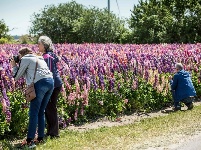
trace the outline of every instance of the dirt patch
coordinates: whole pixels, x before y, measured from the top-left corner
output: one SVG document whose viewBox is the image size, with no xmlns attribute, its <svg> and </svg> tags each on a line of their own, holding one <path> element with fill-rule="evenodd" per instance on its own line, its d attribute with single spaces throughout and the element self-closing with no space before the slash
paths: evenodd
<svg viewBox="0 0 201 150">
<path fill-rule="evenodd" d="M 77 126 L 73 125 L 68 126 L 67 129 L 71 130 L 82 131 L 86 131 L 92 129 L 96 129 L 102 127 L 123 126 L 122 125 L 134 124 L 132 123 L 138 122 L 142 119 L 148 118 L 152 118 L 155 117 L 168 115 L 169 113 L 173 112 L 173 108 L 172 107 L 168 107 L 161 110 L 157 111 L 156 111 L 149 113 L 134 113 L 130 115 L 124 115 L 120 116 L 114 121 L 112 121 L 105 117 L 92 122 L 89 122 L 85 124 Z M 201 100 L 194 102 L 194 106 L 197 106 L 201 104 Z M 188 109 L 186 107 L 182 107 L 183 112 L 184 111 Z"/>
</svg>

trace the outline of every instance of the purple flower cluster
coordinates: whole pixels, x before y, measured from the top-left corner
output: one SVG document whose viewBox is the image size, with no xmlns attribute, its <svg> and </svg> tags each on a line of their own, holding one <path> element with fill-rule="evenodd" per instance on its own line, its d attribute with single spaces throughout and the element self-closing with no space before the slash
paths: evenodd
<svg viewBox="0 0 201 150">
<path fill-rule="evenodd" d="M 117 73 L 124 74 L 125 78 L 125 82 L 132 80 L 132 88 L 136 89 L 139 83 L 137 77 L 138 76 L 144 77 L 145 81 L 151 82 L 151 78 L 154 78 L 152 83 L 153 87 L 157 87 L 160 83 L 157 75 L 149 76 L 149 72 L 154 71 L 158 73 L 159 75 L 165 73 L 173 73 L 174 69 L 174 63 L 179 62 L 184 63 L 185 69 L 198 71 L 201 63 L 201 44 L 150 44 L 152 45 L 146 44 L 142 45 L 128 44 L 123 45 L 119 44 L 55 44 L 55 48 L 57 55 L 61 58 L 58 67 L 64 82 L 64 86 L 61 94 L 66 97 L 67 104 L 77 104 L 73 102 L 76 99 L 82 99 L 83 108 L 80 109 L 82 114 L 84 111 L 84 107 L 87 103 L 87 96 L 90 90 L 106 90 L 110 93 L 114 88 L 118 90 L 121 86 L 121 83 L 115 79 L 114 74 Z M 7 91 L 12 91 L 18 89 L 23 90 L 25 83 L 23 78 L 14 83 L 11 72 L 11 67 L 8 60 L 12 55 L 16 55 L 19 48 L 25 45 L 4 44 L 0 46 L 0 85 L 1 93 L 6 103 L 7 109 L 6 113 L 8 122 L 11 117 L 9 113 L 9 100 L 6 94 Z M 35 51 L 39 50 L 37 45 L 26 45 Z M 132 72 L 135 79 L 130 79 L 127 72 Z M 75 119 L 79 112 L 77 109 L 74 115 Z M 79 93 L 75 93 L 75 83 L 77 86 L 76 88 Z"/>
</svg>

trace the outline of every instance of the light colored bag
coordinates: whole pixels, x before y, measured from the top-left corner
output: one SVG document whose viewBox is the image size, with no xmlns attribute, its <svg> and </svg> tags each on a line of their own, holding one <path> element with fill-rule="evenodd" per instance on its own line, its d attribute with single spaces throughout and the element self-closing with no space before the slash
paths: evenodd
<svg viewBox="0 0 201 150">
<path fill-rule="evenodd" d="M 34 81 L 37 68 L 38 62 L 37 55 L 36 57 L 37 61 L 36 62 L 35 70 L 33 80 L 31 84 L 26 88 L 25 93 L 26 101 L 29 102 L 33 100 L 36 96 L 34 85 Z"/>
<path fill-rule="evenodd" d="M 25 94 L 27 103 L 28 102 L 29 102 L 35 98 L 36 96 L 34 85 L 33 81 L 26 89 Z"/>
</svg>

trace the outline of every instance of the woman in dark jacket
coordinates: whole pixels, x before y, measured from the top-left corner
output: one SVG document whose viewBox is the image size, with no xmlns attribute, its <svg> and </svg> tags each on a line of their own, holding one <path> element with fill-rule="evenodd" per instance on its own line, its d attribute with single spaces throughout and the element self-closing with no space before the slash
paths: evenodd
<svg viewBox="0 0 201 150">
<path fill-rule="evenodd" d="M 183 65 L 181 63 L 177 63 L 175 66 L 177 72 L 176 73 L 173 77 L 172 79 L 171 75 L 169 78 L 172 92 L 173 92 L 173 96 L 174 102 L 175 110 L 180 110 L 181 108 L 180 102 L 182 102 L 189 108 L 187 109 L 191 109 L 193 108 L 193 104 L 192 102 L 194 98 L 195 95 L 196 97 L 196 92 L 192 82 L 190 73 L 186 71 L 183 69 Z"/>
<path fill-rule="evenodd" d="M 53 44 L 50 38 L 46 36 L 40 36 L 38 40 L 39 51 L 43 53 L 43 57 L 47 64 L 50 70 L 53 74 L 54 84 L 54 89 L 52 94 L 45 111 L 45 114 L 47 122 L 47 131 L 46 135 L 51 137 L 51 138 L 55 137 L 59 137 L 59 127 L 57 111 L 57 104 L 58 96 L 61 90 L 62 86 L 62 80 L 61 80 L 59 72 L 57 68 L 57 64 L 59 61 L 59 60 L 55 53 L 53 52 L 54 50 Z"/>
</svg>

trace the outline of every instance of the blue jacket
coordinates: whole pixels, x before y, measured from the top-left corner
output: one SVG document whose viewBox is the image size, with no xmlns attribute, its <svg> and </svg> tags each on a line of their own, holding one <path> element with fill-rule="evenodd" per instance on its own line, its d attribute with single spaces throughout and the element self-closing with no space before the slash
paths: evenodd
<svg viewBox="0 0 201 150">
<path fill-rule="evenodd" d="M 57 56 L 52 52 L 46 52 L 48 53 L 44 53 L 43 56 L 44 60 L 45 60 L 51 72 L 53 73 L 54 85 L 55 88 L 58 87 L 62 86 L 63 83 L 58 70 L 57 67 L 57 62 L 59 62 L 59 60 Z"/>
<path fill-rule="evenodd" d="M 190 73 L 184 70 L 181 70 L 175 74 L 173 78 L 174 79 L 170 81 L 171 89 L 172 90 L 174 90 L 174 97 L 173 95 L 174 101 L 178 102 L 185 98 L 189 97 L 190 96 L 195 96 L 196 94 L 196 92 L 192 82 Z"/>
</svg>

